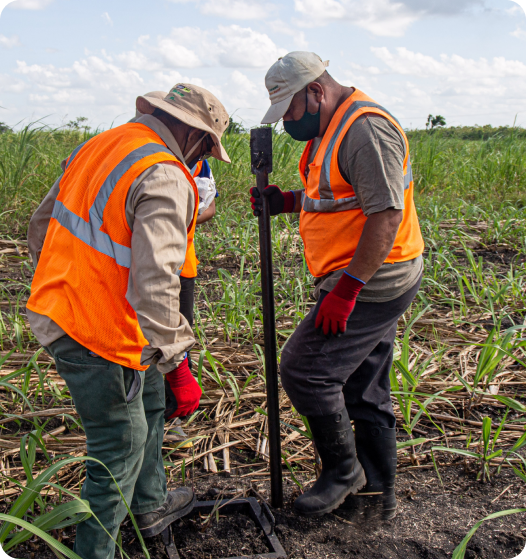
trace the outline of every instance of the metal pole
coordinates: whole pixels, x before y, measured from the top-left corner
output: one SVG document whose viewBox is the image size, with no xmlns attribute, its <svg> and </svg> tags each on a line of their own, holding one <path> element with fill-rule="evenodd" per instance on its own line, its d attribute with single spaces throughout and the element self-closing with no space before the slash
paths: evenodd
<svg viewBox="0 0 526 559">
<path fill-rule="evenodd" d="M 272 130 L 269 126 L 251 129 L 251 157 L 252 173 L 256 175 L 256 184 L 263 201 L 263 210 L 259 218 L 259 235 L 264 335 L 265 365 L 268 412 L 269 450 L 271 481 L 271 503 L 274 508 L 281 508 L 283 504 L 283 494 L 279 408 L 278 379 L 273 277 L 270 213 L 268 199 L 261 194 L 268 185 L 268 176 L 272 171 Z"/>
</svg>

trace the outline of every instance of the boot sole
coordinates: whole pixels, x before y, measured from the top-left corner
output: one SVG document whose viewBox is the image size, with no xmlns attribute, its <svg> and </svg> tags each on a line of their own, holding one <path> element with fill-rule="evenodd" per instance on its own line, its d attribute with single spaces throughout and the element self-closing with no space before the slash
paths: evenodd
<svg viewBox="0 0 526 559">
<path fill-rule="evenodd" d="M 190 513 L 193 509 L 195 505 L 196 501 L 196 495 L 194 495 L 191 501 L 184 507 L 160 519 L 152 525 L 147 527 L 140 530 L 141 535 L 145 538 L 153 537 L 161 533 L 165 528 L 171 524 L 176 520 L 185 516 Z"/>
<path fill-rule="evenodd" d="M 365 474 L 363 467 L 357 481 L 354 482 L 349 489 L 339 500 L 332 504 L 322 509 L 315 511 L 303 511 L 298 509 L 294 506 L 295 510 L 304 516 L 315 517 L 319 517 L 331 512 L 336 509 L 344 502 L 348 495 L 355 494 L 366 485 L 367 481 Z"/>
</svg>

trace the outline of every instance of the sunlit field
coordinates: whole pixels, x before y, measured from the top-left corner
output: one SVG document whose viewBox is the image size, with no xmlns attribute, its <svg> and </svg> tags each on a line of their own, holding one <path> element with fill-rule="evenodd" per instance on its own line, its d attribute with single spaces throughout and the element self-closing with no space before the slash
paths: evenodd
<svg viewBox="0 0 526 559">
<path fill-rule="evenodd" d="M 457 559 L 465 556 L 460 540 L 478 521 L 493 513 L 525 507 L 526 457 L 526 336 L 524 330 L 526 307 L 526 130 L 484 127 L 409 132 L 418 211 L 426 245 L 424 281 L 416 300 L 400 321 L 391 381 L 398 431 L 400 476 L 426 474 L 425 483 L 437 493 L 453 492 L 460 471 L 463 485 L 494 493 L 486 506 L 447 519 L 454 533 L 449 554 L 458 546 Z M 0 542 L 8 553 L 29 558 L 35 532 L 66 557 L 71 557 L 72 532 L 69 528 L 90 513 L 88 504 L 79 498 L 86 450 L 83 430 L 64 382 L 31 333 L 24 313 L 33 271 L 27 252 L 26 235 L 30 216 L 60 174 L 60 161 L 92 133 L 88 130 L 51 130 L 37 124 L 15 133 L 0 133 L 0 512 L 11 516 L 0 527 Z M 250 171 L 249 134 L 231 132 L 223 142 L 234 164 L 211 163 L 220 194 L 215 218 L 197 230 L 196 247 L 200 264 L 196 295 L 196 345 L 192 351 L 195 373 L 204 391 L 199 410 L 187 420 L 186 430 L 194 443 L 191 449 L 166 444 L 165 465 L 170 484 L 190 483 L 226 471 L 235 493 L 243 494 L 256 484 L 260 495 L 269 497 L 265 381 L 257 218 L 252 217 L 247 194 L 254 181 Z M 273 217 L 273 250 L 278 342 L 280 349 L 313 304 L 311 278 L 303 257 L 297 215 Z M 288 491 L 295 494 L 316 477 L 316 464 L 309 432 L 282 390 L 280 398 L 283 462 Z M 272 182 L 287 190 L 301 188 L 297 165 L 303 146 L 284 134 L 275 133 Z M 518 534 L 524 539 L 525 514 L 512 514 L 482 524 Z M 124 556 L 136 557 L 125 545 Z M 483 553 L 469 557 L 501 557 Z M 205 528 L 213 519 L 200 519 Z M 502 497 L 492 500 L 508 485 Z"/>
</svg>

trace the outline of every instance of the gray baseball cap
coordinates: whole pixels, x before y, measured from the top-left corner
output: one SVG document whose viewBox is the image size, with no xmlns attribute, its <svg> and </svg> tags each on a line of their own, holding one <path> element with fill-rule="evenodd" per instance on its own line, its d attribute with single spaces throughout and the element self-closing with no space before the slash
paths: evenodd
<svg viewBox="0 0 526 559">
<path fill-rule="evenodd" d="M 281 119 L 287 111 L 294 95 L 321 76 L 325 72 L 330 61 L 323 61 L 316 53 L 301 51 L 294 51 L 281 58 L 271 66 L 265 77 L 265 84 L 269 93 L 271 106 L 260 123 L 264 124 L 275 123 Z"/>
</svg>

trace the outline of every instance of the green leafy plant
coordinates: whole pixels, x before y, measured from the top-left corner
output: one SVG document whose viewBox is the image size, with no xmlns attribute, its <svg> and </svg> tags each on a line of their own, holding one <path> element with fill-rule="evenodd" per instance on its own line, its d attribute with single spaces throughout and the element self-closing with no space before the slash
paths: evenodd
<svg viewBox="0 0 526 559">
<path fill-rule="evenodd" d="M 473 459 L 478 465 L 477 479 L 484 481 L 491 479 L 490 465 L 491 461 L 503 455 L 504 450 L 502 448 L 496 449 L 496 444 L 499 436 L 505 424 L 509 410 L 508 409 L 496 429 L 492 437 L 492 421 L 490 417 L 484 417 L 482 424 L 482 432 L 481 437 L 478 442 L 474 445 L 476 450 L 469 450 L 471 446 L 471 435 L 467 441 L 467 448 L 463 449 L 440 446 L 431 447 L 433 452 L 439 451 L 453 454 Z M 526 443 L 526 433 L 517 442 L 511 450 L 507 453 L 506 458 L 511 453 L 523 447 Z M 500 472 L 500 467 L 495 467 L 496 473 Z"/>
<path fill-rule="evenodd" d="M 16 480 L 12 480 L 20 487 L 21 493 L 10 508 L 8 514 L 0 516 L 4 522 L 0 529 L 0 544 L 6 552 L 28 539 L 34 534 L 42 538 L 48 545 L 72 559 L 77 559 L 77 555 L 52 538 L 47 532 L 64 528 L 81 522 L 93 514 L 87 502 L 58 484 L 51 482 L 52 477 L 58 478 L 59 471 L 66 466 L 76 462 L 94 461 L 105 467 L 114 482 L 127 509 L 146 558 L 150 557 L 134 517 L 118 485 L 110 472 L 101 461 L 88 457 L 71 457 L 60 460 L 44 469 L 35 479 L 32 474 L 32 469 L 34 458 L 34 449 L 31 445 L 31 439 L 36 445 L 39 439 L 34 436 L 30 438 L 25 436 L 21 443 L 21 455 L 27 477 L 27 482 L 25 486 Z M 43 500 L 41 493 L 46 486 L 52 487 L 71 496 L 74 501 L 57 504 L 52 504 Z M 41 512 L 37 517 L 33 514 L 32 523 L 27 522 L 22 518 L 27 515 L 29 510 L 34 511 L 34 504 L 39 504 Z M 25 529 L 20 532 L 15 531 L 15 526 L 21 526 Z M 53 509 L 49 512 L 44 512 L 49 504 Z M 129 559 L 121 547 L 120 552 Z M 29 448 L 26 453 L 25 446 L 28 442 Z"/>
<path fill-rule="evenodd" d="M 464 559 L 467 546 L 469 542 L 475 533 L 482 524 L 487 521 L 506 516 L 514 514 L 518 514 L 526 512 L 526 508 L 519 508 L 513 509 L 506 510 L 491 514 L 476 523 L 473 527 L 464 538 L 461 543 L 457 546 L 453 552 L 452 559 Z"/>
</svg>

